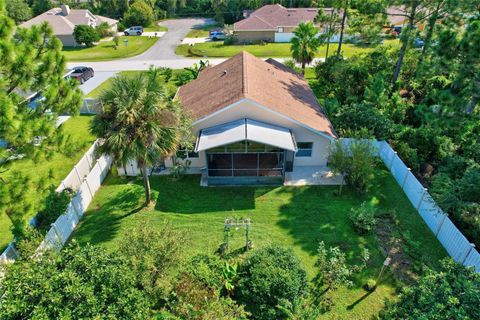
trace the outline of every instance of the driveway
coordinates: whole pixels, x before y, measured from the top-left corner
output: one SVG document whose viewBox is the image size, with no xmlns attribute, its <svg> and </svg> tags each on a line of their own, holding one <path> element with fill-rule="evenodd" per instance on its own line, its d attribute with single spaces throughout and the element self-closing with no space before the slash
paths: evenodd
<svg viewBox="0 0 480 320">
<path fill-rule="evenodd" d="M 211 21 L 210 19 L 196 18 L 189 18 L 187 19 L 175 19 L 162 21 L 159 24 L 168 28 L 168 32 L 161 37 L 151 48 L 142 54 L 124 60 L 134 61 L 157 60 L 169 60 L 186 59 L 183 57 L 175 54 L 175 49 L 185 37 L 192 27 L 205 24 Z"/>
<path fill-rule="evenodd" d="M 83 92 L 85 96 L 97 87 L 102 83 L 111 77 L 112 77 L 118 72 L 112 71 L 96 71 L 96 68 L 91 65 L 91 64 L 87 63 L 82 65 L 87 65 L 93 67 L 95 71 L 95 74 L 93 78 L 91 78 L 84 83 L 79 86 Z"/>
</svg>

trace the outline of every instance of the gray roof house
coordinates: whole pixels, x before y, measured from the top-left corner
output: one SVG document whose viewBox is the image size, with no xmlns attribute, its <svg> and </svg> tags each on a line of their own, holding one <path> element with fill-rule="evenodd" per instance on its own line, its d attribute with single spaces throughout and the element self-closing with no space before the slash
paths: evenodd
<svg viewBox="0 0 480 320">
<path fill-rule="evenodd" d="M 61 5 L 60 7 L 54 8 L 47 11 L 21 24 L 20 26 L 28 28 L 34 25 L 38 25 L 44 22 L 48 22 L 51 26 L 56 37 L 62 42 L 64 46 L 74 46 L 78 45 L 73 36 L 74 29 L 76 25 L 88 25 L 95 27 L 104 22 L 108 23 L 108 24 L 113 31 L 117 31 L 117 25 L 118 21 L 107 17 L 92 14 L 88 9 L 70 9 L 68 5 Z"/>
</svg>

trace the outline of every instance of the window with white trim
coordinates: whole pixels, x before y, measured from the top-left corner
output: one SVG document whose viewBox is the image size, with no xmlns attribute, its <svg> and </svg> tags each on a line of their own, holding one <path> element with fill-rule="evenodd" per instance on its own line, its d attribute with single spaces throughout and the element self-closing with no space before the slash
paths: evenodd
<svg viewBox="0 0 480 320">
<path fill-rule="evenodd" d="M 278 33 L 283 33 L 284 32 L 284 28 L 282 27 L 278 27 Z"/>
<path fill-rule="evenodd" d="M 181 147 L 180 146 L 176 153 L 176 156 L 181 159 L 190 159 L 199 158 L 199 154 L 198 153 L 193 151 L 194 150 L 189 150 L 185 148 Z"/>
<path fill-rule="evenodd" d="M 311 157 L 312 155 L 313 146 L 313 142 L 297 142 L 297 148 L 296 157 Z"/>
</svg>

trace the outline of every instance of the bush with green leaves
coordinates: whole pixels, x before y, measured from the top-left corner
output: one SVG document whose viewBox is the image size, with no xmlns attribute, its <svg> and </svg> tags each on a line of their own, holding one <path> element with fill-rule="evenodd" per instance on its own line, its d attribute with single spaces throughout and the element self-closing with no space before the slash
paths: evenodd
<svg viewBox="0 0 480 320">
<path fill-rule="evenodd" d="M 147 4 L 144 0 L 136 0 L 130 7 L 127 12 L 126 12 L 122 21 L 123 25 L 128 27 L 135 26 L 141 26 L 146 27 L 152 24 L 155 20 L 155 15 L 153 10 L 151 6 Z"/>
<path fill-rule="evenodd" d="M 95 29 L 101 38 L 111 37 L 112 36 L 115 34 L 110 27 L 107 22 L 103 22 L 98 25 L 97 25 Z"/>
<path fill-rule="evenodd" d="M 239 280 L 235 291 L 235 295 L 239 301 L 245 305 L 248 311 L 252 313 L 254 319 L 280 319 L 284 318 L 284 313 L 280 311 L 279 306 L 287 303 L 296 304 L 298 300 L 305 296 L 307 292 L 307 281 L 306 272 L 302 267 L 298 258 L 290 248 L 286 248 L 275 245 L 270 245 L 253 251 L 240 266 L 239 275 Z"/>
<path fill-rule="evenodd" d="M 73 196 L 73 191 L 70 189 L 66 189 L 60 192 L 57 192 L 52 188 L 49 193 L 44 200 L 44 208 L 40 211 L 38 213 L 36 217 L 37 225 L 38 229 L 46 231 L 50 228 L 51 224 L 55 222 L 59 216 L 65 213 L 71 200 Z"/>
<path fill-rule="evenodd" d="M 350 212 L 349 217 L 353 224 L 355 231 L 361 234 L 366 234 L 372 232 L 376 224 L 376 220 L 375 215 L 376 211 L 372 204 L 365 201 L 360 206 L 351 208 Z"/>
<path fill-rule="evenodd" d="M 346 254 L 337 247 L 326 247 L 323 241 L 319 243 L 317 254 L 317 260 L 315 265 L 318 269 L 318 272 L 314 280 L 317 289 L 335 290 L 340 286 L 352 286 L 352 275 L 356 272 L 361 271 L 366 265 L 370 257 L 368 249 L 364 249 L 360 257 L 361 263 L 356 265 L 347 265 Z"/>
<path fill-rule="evenodd" d="M 85 25 L 76 25 L 74 29 L 74 37 L 75 41 L 79 44 L 84 44 L 88 47 L 93 47 L 94 43 L 100 40 L 100 36 L 96 29 L 91 26 Z"/>
<path fill-rule="evenodd" d="M 144 293 L 136 287 L 136 275 L 132 273 L 127 260 L 116 253 L 109 253 L 100 247 L 88 245 L 81 247 L 75 244 L 70 244 L 59 253 L 53 252 L 46 252 L 40 259 L 26 259 L 7 266 L 5 279 L 2 279 L 0 305 L 0 319 L 143 319 L 148 318 L 150 305 Z"/>
<path fill-rule="evenodd" d="M 155 227 L 145 224 L 141 224 L 131 229 L 121 240 L 119 247 L 121 253 L 125 256 L 129 263 L 130 271 L 135 277 L 139 287 L 148 295 L 153 304 L 158 304 L 167 299 L 169 293 L 172 288 L 170 272 L 180 261 L 180 254 L 185 240 L 183 234 L 176 232 L 168 222 L 164 222 L 161 226 L 156 225 Z"/>
<path fill-rule="evenodd" d="M 367 192 L 370 187 L 373 178 L 375 167 L 375 161 L 374 150 L 368 140 L 360 139 L 356 139 L 349 143 L 345 143 L 341 140 L 335 141 L 330 148 L 329 165 L 335 173 L 340 174 L 344 177 L 345 182 L 359 193 L 363 194 Z"/>
<path fill-rule="evenodd" d="M 467 268 L 449 259 L 442 260 L 442 265 L 441 269 L 437 271 L 429 270 L 413 285 L 403 289 L 398 300 L 388 302 L 385 309 L 380 314 L 380 318 L 385 320 L 402 319 L 450 319 L 454 320 L 467 319 L 480 319 L 480 275 L 472 267 Z"/>
</svg>

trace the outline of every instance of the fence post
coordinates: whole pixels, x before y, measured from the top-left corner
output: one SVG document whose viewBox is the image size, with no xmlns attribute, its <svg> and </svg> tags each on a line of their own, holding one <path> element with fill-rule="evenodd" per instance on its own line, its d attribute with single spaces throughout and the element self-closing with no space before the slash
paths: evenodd
<svg viewBox="0 0 480 320">
<path fill-rule="evenodd" d="M 391 162 L 389 168 L 390 172 L 393 166 L 393 163 L 395 159 L 395 157 L 397 154 L 396 150 L 395 152 L 394 150 L 394 156 L 393 154 Z"/>
<path fill-rule="evenodd" d="M 88 150 L 86 154 L 85 155 L 85 156 L 87 160 L 87 162 L 89 166 L 89 170 L 90 170 L 94 167 L 93 166 L 90 159 L 88 155 Z"/>
<path fill-rule="evenodd" d="M 74 167 L 74 169 L 75 171 L 79 180 L 79 184 L 81 185 L 82 183 L 82 179 L 78 171 L 77 166 L 76 164 Z"/>
<path fill-rule="evenodd" d="M 404 189 L 408 176 L 411 171 L 410 167 L 409 169 L 408 167 L 405 175 L 405 176 L 403 180 L 402 187 L 401 185 L 402 189 Z"/>
<path fill-rule="evenodd" d="M 88 182 L 87 178 L 85 178 L 84 180 L 84 184 L 85 183 L 90 194 L 92 199 L 93 199 L 94 195 L 95 194 L 93 194 Z"/>
<path fill-rule="evenodd" d="M 440 223 L 438 227 L 437 228 L 436 233 L 435 231 L 435 236 L 438 237 L 438 233 L 439 234 L 444 222 L 446 219 L 447 215 L 445 214 L 443 214 L 443 218 Z"/>
<path fill-rule="evenodd" d="M 423 202 L 425 196 L 427 192 L 427 188 L 424 188 L 423 191 L 423 193 L 421 197 L 419 202 L 416 207 L 416 210 L 419 211 Z"/>
<path fill-rule="evenodd" d="M 58 228 L 55 223 L 52 223 L 51 226 L 53 229 L 56 235 L 60 241 L 60 242 L 63 246 L 63 241 L 60 231 L 59 232 Z"/>
<path fill-rule="evenodd" d="M 103 169 L 98 159 L 96 162 L 96 165 L 97 163 L 100 169 L 102 175 L 103 172 Z"/>
<path fill-rule="evenodd" d="M 476 244 L 470 243 L 470 247 L 467 251 L 467 252 L 462 260 L 462 264 L 463 266 L 465 262 L 468 257 L 472 251 L 475 246 L 475 245 Z"/>
</svg>

